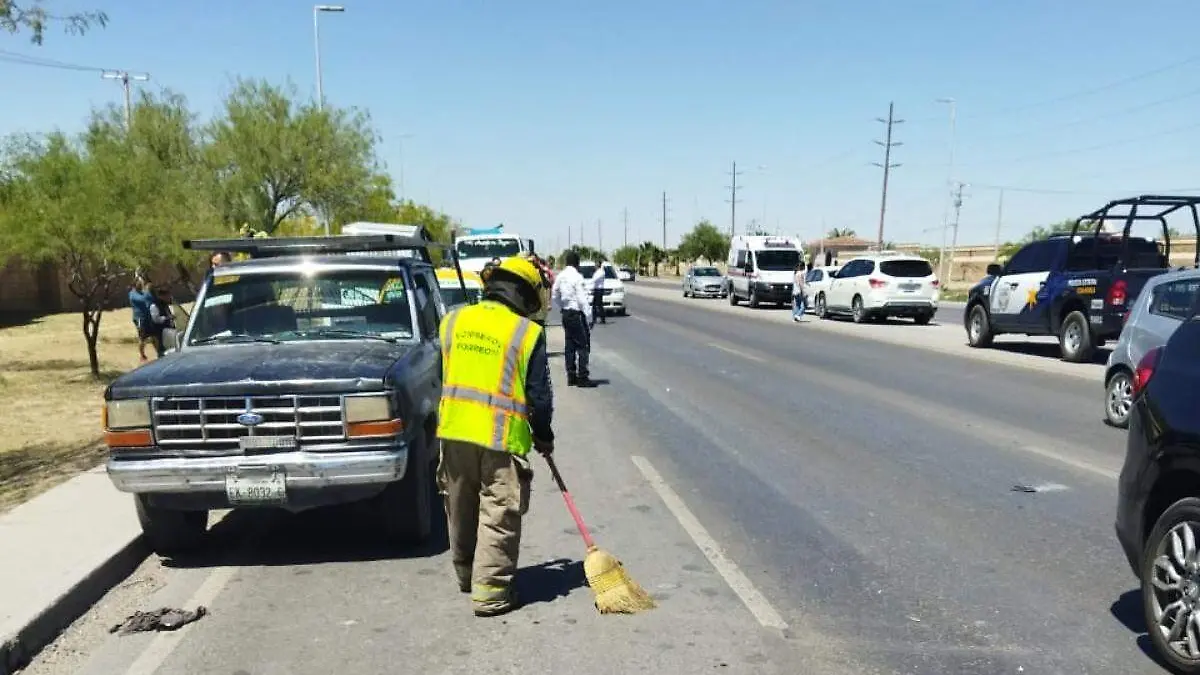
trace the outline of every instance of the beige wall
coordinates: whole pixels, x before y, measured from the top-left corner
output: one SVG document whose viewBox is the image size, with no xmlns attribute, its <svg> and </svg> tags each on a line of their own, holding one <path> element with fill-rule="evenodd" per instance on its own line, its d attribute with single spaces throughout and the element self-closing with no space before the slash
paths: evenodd
<svg viewBox="0 0 1200 675">
<path fill-rule="evenodd" d="M 43 314 L 77 311 L 81 308 L 68 286 L 68 277 L 57 264 L 27 265 L 18 259 L 0 267 L 0 313 Z M 127 305 L 127 293 L 130 279 L 122 279 L 114 289 L 108 305 L 110 309 Z M 178 276 L 170 265 L 165 265 L 150 271 L 151 281 L 172 281 Z M 182 301 L 191 299 L 183 288 L 175 288 L 176 298 Z M 198 282 L 201 276 L 199 271 L 193 274 L 194 281 Z"/>
</svg>

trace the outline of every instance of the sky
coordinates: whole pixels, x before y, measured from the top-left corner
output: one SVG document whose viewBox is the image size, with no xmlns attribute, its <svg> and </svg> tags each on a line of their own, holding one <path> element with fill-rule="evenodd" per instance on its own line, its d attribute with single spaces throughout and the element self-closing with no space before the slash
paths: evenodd
<svg viewBox="0 0 1200 675">
<path fill-rule="evenodd" d="M 368 110 L 382 141 L 379 152 L 402 195 L 446 212 L 471 227 L 501 224 L 558 251 L 570 241 L 610 249 L 627 241 L 662 240 L 662 194 L 667 194 L 667 244 L 672 245 L 702 217 L 729 229 L 731 166 L 738 163 L 736 231 L 763 222 L 768 230 L 812 239 L 837 226 L 874 240 L 879 226 L 884 134 L 889 101 L 895 104 L 892 157 L 884 240 L 938 245 L 951 215 L 950 179 L 964 182 L 958 244 L 992 244 L 999 224 L 1002 240 L 1017 239 L 1035 226 L 1087 213 L 1111 199 L 1144 192 L 1200 192 L 1199 157 L 1200 47 L 1193 47 L 1200 4 L 1190 0 L 1147 0 L 1137 6 L 1115 0 L 736 0 L 566 2 L 546 0 L 344 0 L 345 12 L 320 14 L 320 46 L 326 103 Z M 108 14 L 109 26 L 77 37 L 52 28 L 39 48 L 24 35 L 0 34 L 0 133 L 82 129 L 91 109 L 122 102 L 121 86 L 92 70 L 26 66 L 14 53 L 91 68 L 149 73 L 145 86 L 182 92 L 201 117 L 212 116 L 238 75 L 294 84 L 302 96 L 316 96 L 312 3 L 284 0 L 44 0 L 53 14 L 100 8 Z M 955 99 L 955 133 L 951 144 L 950 105 L 942 99 Z"/>
</svg>

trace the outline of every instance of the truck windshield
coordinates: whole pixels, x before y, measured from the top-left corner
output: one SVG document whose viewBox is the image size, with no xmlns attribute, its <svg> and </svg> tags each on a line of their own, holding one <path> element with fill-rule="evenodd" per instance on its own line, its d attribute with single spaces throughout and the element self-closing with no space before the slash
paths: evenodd
<svg viewBox="0 0 1200 675">
<path fill-rule="evenodd" d="M 368 338 L 408 340 L 414 336 L 407 284 L 399 270 L 361 271 L 321 272 L 311 276 L 292 272 L 240 275 L 225 274 L 213 277 L 195 314 L 188 344 L 230 342 L 260 338 L 282 341 L 344 339 L 358 334 Z"/>
<path fill-rule="evenodd" d="M 757 266 L 759 270 L 770 271 L 793 271 L 800 262 L 800 255 L 799 251 L 794 250 L 780 250 L 760 250 L 755 252 Z"/>
<path fill-rule="evenodd" d="M 497 257 L 501 259 L 521 254 L 519 239 L 510 237 L 490 237 L 457 241 L 456 250 L 460 259 L 492 258 Z"/>
<path fill-rule="evenodd" d="M 451 286 L 441 286 L 440 291 L 444 302 L 448 307 L 466 304 L 470 301 L 478 301 L 481 296 L 481 289 L 468 287 L 465 292 L 461 287 L 457 285 Z"/>
</svg>

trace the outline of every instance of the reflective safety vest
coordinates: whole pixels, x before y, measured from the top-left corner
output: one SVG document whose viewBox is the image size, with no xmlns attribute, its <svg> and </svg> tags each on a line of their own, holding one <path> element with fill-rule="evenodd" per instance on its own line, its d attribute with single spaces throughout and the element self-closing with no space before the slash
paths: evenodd
<svg viewBox="0 0 1200 675">
<path fill-rule="evenodd" d="M 443 319 L 440 326 L 443 380 L 437 434 L 439 438 L 470 443 L 519 456 L 525 456 L 532 448 L 532 434 L 528 419 L 529 410 L 525 395 L 525 379 L 529 361 L 542 329 L 539 325 L 517 314 L 503 304 L 489 300 L 454 310 Z"/>
</svg>

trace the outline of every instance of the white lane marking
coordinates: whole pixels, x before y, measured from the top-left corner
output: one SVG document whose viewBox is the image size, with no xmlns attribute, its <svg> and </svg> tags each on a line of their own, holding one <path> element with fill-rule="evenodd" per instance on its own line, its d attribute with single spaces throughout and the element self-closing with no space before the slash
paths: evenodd
<svg viewBox="0 0 1200 675">
<path fill-rule="evenodd" d="M 739 350 L 714 342 L 710 342 L 707 346 L 738 356 L 757 362 L 765 362 L 765 359 L 741 350 Z"/>
<path fill-rule="evenodd" d="M 625 318 L 633 319 L 633 320 L 645 323 L 649 323 L 650 322 L 646 319 L 640 316 L 635 315 L 631 315 Z"/>
<path fill-rule="evenodd" d="M 157 633 L 151 642 L 126 671 L 126 675 L 153 675 L 190 632 L 185 626 L 183 629 L 167 633 Z M 202 605 L 211 609 L 211 604 L 233 577 L 239 567 L 229 566 L 218 568 L 212 571 L 183 607 L 187 609 Z"/>
<path fill-rule="evenodd" d="M 1048 459 L 1113 480 L 1118 480 L 1120 471 L 1114 471 L 1092 463 L 1072 458 L 1062 453 L 1029 445 L 1019 445 L 1019 450 Z"/>
<path fill-rule="evenodd" d="M 633 456 L 632 461 L 695 543 L 730 587 L 736 593 L 762 626 L 786 631 L 787 623 L 733 561 L 729 558 L 673 489 L 669 486 L 645 457 Z"/>
</svg>

